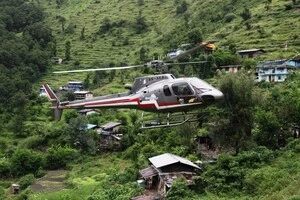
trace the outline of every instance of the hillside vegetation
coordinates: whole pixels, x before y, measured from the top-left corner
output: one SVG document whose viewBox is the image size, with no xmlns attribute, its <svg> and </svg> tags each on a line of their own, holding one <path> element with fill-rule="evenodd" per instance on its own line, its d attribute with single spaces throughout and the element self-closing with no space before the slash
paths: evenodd
<svg viewBox="0 0 300 200">
<path fill-rule="evenodd" d="M 197 29 L 204 40 L 216 40 L 217 47 L 227 49 L 230 45 L 239 50 L 253 48 L 261 48 L 267 51 L 267 58 L 282 58 L 295 55 L 295 50 L 299 50 L 300 39 L 297 32 L 300 28 L 298 20 L 300 11 L 298 5 L 293 5 L 291 0 L 273 0 L 264 2 L 256 0 L 243 0 L 239 1 L 231 0 L 205 1 L 181 0 L 132 0 L 124 1 L 116 0 L 112 1 L 104 0 L 71 1 L 65 0 L 58 1 L 50 0 L 39 0 L 40 4 L 44 7 L 47 14 L 46 20 L 53 29 L 53 33 L 56 37 L 58 56 L 64 57 L 66 41 L 70 41 L 72 46 L 71 57 L 73 62 L 78 61 L 82 67 L 93 66 L 93 62 L 97 60 L 101 63 L 106 65 L 112 62 L 116 64 L 133 64 L 143 62 L 140 58 L 140 49 L 145 48 L 147 60 L 159 56 L 164 57 L 167 50 L 178 45 L 190 42 L 188 34 Z M 249 15 L 240 16 L 245 10 L 249 10 Z M 289 49 L 285 51 L 285 43 Z"/>
<path fill-rule="evenodd" d="M 300 180 L 300 139 L 293 137 L 292 130 L 300 121 L 300 75 L 298 71 L 292 72 L 284 83 L 254 82 L 254 75 L 251 71 L 258 60 L 286 58 L 295 56 L 299 50 L 299 38 L 297 34 L 299 27 L 299 1 L 289 1 L 269 0 L 264 2 L 252 0 L 209 1 L 161 0 L 110 1 L 106 0 L 0 0 L 0 190 L 0 199 L 22 200 L 26 199 L 85 200 L 123 200 L 143 194 L 143 190 L 136 182 L 139 176 L 139 171 L 149 166 L 149 158 L 166 152 L 187 158 L 194 162 L 205 159 L 195 144 L 195 138 L 202 136 L 211 136 L 220 154 L 215 164 L 202 164 L 203 172 L 196 177 L 194 187 L 190 188 L 181 180 L 175 181 L 167 196 L 167 200 L 178 199 L 263 199 L 274 200 L 281 199 L 294 200 L 300 198 L 299 188 Z M 169 70 L 178 77 L 187 76 L 195 76 L 206 80 L 221 90 L 225 96 L 224 101 L 194 110 L 203 116 L 196 122 L 180 126 L 147 130 L 140 130 L 141 111 L 126 109 L 101 109 L 98 114 L 86 116 L 81 115 L 75 110 L 65 110 L 60 121 L 54 121 L 50 102 L 44 97 L 39 97 L 37 91 L 42 82 L 47 82 L 56 89 L 72 80 L 84 80 L 85 89 L 92 90 L 95 95 L 121 92 L 125 83 L 132 82 L 135 77 L 152 74 L 154 70 L 147 68 L 131 70 L 57 75 L 51 72 L 58 70 L 103 67 L 143 63 L 156 57 L 165 55 L 168 49 L 187 43 L 196 43 L 202 40 L 216 40 L 217 51 L 210 55 L 202 55 L 202 50 L 184 59 L 210 61 L 204 64 L 181 67 L 173 66 Z M 108 150 L 99 149 L 99 136 L 96 131 L 87 129 L 87 123 L 101 125 L 111 121 L 123 122 L 120 132 L 124 135 L 119 146 L 113 143 Z M 247 48 L 262 48 L 268 52 L 262 58 L 241 60 L 236 54 L 237 50 Z M 215 73 L 215 65 L 240 64 L 244 67 L 239 73 Z M 60 65 L 50 64 L 50 57 L 61 56 L 65 61 Z M 11 194 L 10 185 L 19 182 L 21 189 L 20 194 Z M 61 100 L 69 100 L 73 97 L 71 93 L 60 94 Z"/>
</svg>

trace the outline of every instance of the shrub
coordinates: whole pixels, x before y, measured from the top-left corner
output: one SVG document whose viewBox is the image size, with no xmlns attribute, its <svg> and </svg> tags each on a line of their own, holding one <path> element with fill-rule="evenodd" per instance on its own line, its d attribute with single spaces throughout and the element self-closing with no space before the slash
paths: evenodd
<svg viewBox="0 0 300 200">
<path fill-rule="evenodd" d="M 33 174 L 29 174 L 27 175 L 26 175 L 20 178 L 19 183 L 21 189 L 23 190 L 27 188 L 29 186 L 35 182 L 35 178 Z"/>
<path fill-rule="evenodd" d="M 0 178 L 5 178 L 9 176 L 10 174 L 10 164 L 8 160 L 4 159 L 0 159 Z"/>
<path fill-rule="evenodd" d="M 228 23 L 235 19 L 236 17 L 236 15 L 232 13 L 228 13 L 230 14 L 225 15 L 224 20 L 227 24 Z"/>
<path fill-rule="evenodd" d="M 19 149 L 13 153 L 11 160 L 11 166 L 12 174 L 15 176 L 21 176 L 29 173 L 33 173 L 33 174 L 37 172 L 37 170 L 43 166 L 43 158 L 41 154 L 37 152 L 31 150 L 25 149 Z"/>
<path fill-rule="evenodd" d="M 68 163 L 69 162 L 74 159 L 75 156 L 77 152 L 76 150 L 68 147 L 64 147 L 56 146 L 58 147 L 53 147 L 49 148 L 46 154 L 45 159 L 45 167 L 48 169 L 53 169 L 51 170 L 66 168 Z"/>
<path fill-rule="evenodd" d="M 28 137 L 25 139 L 24 139 L 20 145 L 20 147 L 28 149 L 35 149 L 39 147 L 42 147 L 44 145 L 45 141 L 43 137 L 36 135 Z"/>
</svg>

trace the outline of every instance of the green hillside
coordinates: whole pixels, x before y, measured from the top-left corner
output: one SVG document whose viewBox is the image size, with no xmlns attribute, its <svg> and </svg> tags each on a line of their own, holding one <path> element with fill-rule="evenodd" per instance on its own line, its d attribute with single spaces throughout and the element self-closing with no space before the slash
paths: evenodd
<svg viewBox="0 0 300 200">
<path fill-rule="evenodd" d="M 126 0 L 0 0 L 0 185 L 0 199 L 19 200 L 121 200 L 144 194 L 144 190 L 137 184 L 140 170 L 150 166 L 149 158 L 168 152 L 182 157 L 200 165 L 204 172 L 194 177 L 195 184 L 190 188 L 183 179 L 175 180 L 166 196 L 167 200 L 218 199 L 239 199 L 296 200 L 300 198 L 300 141 L 296 134 L 300 125 L 300 71 L 292 72 L 285 82 L 255 82 L 252 70 L 258 60 L 289 58 L 300 52 L 299 24 L 300 0 L 207 0 Z M 199 120 L 172 127 L 140 130 L 142 111 L 130 109 L 98 109 L 99 114 L 81 115 L 75 110 L 64 110 L 61 121 L 55 121 L 48 99 L 39 96 L 37 92 L 43 82 L 47 82 L 56 90 L 69 81 L 84 81 L 87 90 L 91 90 L 95 96 L 125 91 L 123 85 L 144 74 L 153 74 L 153 70 L 148 68 L 103 72 L 59 74 L 51 73 L 58 70 L 119 66 L 145 63 L 154 58 L 163 58 L 168 50 L 187 43 L 195 43 L 200 41 L 216 40 L 217 51 L 210 55 L 194 54 L 184 59 L 210 61 L 203 64 L 170 67 L 170 71 L 178 76 L 196 76 L 217 87 L 224 95 L 223 101 L 195 109 Z M 105 142 L 96 130 L 88 130 L 87 124 L 103 125 L 111 121 L 123 123 L 119 130 L 123 137 L 121 141 L 108 142 L 108 147 L 99 145 Z M 243 60 L 236 55 L 236 50 L 262 48 L 267 52 L 262 57 Z M 215 73 L 214 65 L 241 64 L 244 69 L 237 73 Z M 65 61 L 59 65 L 49 62 L 52 56 L 62 57 Z M 73 93 L 58 93 L 61 101 L 71 100 Z M 201 138 L 212 138 L 213 144 L 204 143 L 205 150 L 198 144 Z M 12 194 L 11 186 L 15 183 L 20 184 L 21 189 L 18 194 Z M 219 156 L 217 160 L 206 160 L 210 153 Z M 70 44 L 70 55 L 67 51 L 66 43 Z M 157 116 L 152 113 L 144 113 L 149 117 Z M 151 119 L 150 122 L 157 123 L 158 119 Z"/>
<path fill-rule="evenodd" d="M 209 1 L 151 0 L 147 1 L 137 0 L 120 1 L 98 0 L 76 1 L 64 0 L 60 1 L 40 0 L 40 4 L 46 9 L 48 22 L 52 28 L 57 41 L 58 56 L 64 56 L 65 42 L 70 40 L 72 48 L 71 53 L 72 61 L 79 61 L 82 66 L 90 66 L 96 60 L 106 64 L 110 62 L 130 64 L 141 62 L 139 58 L 139 52 L 142 47 L 147 48 L 149 60 L 156 54 L 164 56 L 168 48 L 187 42 L 187 33 L 194 29 L 199 29 L 202 34 L 203 40 L 216 39 L 218 48 L 227 48 L 229 44 L 235 44 L 237 50 L 253 48 L 261 48 L 267 51 L 267 58 L 276 58 L 294 55 L 299 48 L 300 39 L 297 32 L 300 28 L 299 17 L 299 6 L 293 6 L 291 1 L 276 0 L 263 2 L 256 0 L 241 1 L 227 0 Z M 147 29 L 140 34 L 136 34 L 136 21 L 140 14 L 144 18 Z M 96 34 L 107 18 L 112 26 L 106 34 Z M 245 8 L 249 8 L 251 17 L 243 22 L 241 14 Z M 65 18 L 65 31 L 62 31 L 62 25 L 59 21 L 58 16 Z M 186 5 L 186 11 L 178 12 L 182 5 Z M 84 40 L 80 38 L 84 28 Z M 283 50 L 287 42 L 288 50 Z M 62 2 L 58 8 L 57 2 Z"/>
</svg>

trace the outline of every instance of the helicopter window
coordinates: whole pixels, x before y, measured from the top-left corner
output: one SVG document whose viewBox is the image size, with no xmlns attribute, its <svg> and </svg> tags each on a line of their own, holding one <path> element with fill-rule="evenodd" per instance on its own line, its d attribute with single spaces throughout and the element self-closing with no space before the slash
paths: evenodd
<svg viewBox="0 0 300 200">
<path fill-rule="evenodd" d="M 180 83 L 178 84 L 173 84 L 172 87 L 173 91 L 175 95 L 192 95 L 193 93 L 191 89 L 187 83 Z"/>
<path fill-rule="evenodd" d="M 165 96 L 171 96 L 171 92 L 168 85 L 165 85 L 163 88 L 163 89 Z"/>
</svg>

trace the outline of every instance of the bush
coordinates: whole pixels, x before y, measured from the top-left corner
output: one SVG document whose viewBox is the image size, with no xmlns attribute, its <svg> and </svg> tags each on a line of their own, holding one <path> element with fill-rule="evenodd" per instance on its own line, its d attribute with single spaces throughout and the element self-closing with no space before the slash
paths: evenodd
<svg viewBox="0 0 300 200">
<path fill-rule="evenodd" d="M 0 199 L 4 199 L 5 192 L 4 188 L 0 186 Z"/>
<path fill-rule="evenodd" d="M 13 153 L 11 160 L 11 166 L 12 174 L 15 176 L 21 176 L 29 173 L 33 173 L 33 174 L 37 172 L 39 168 L 41 168 L 43 165 L 43 158 L 41 154 L 37 152 L 31 150 L 25 149 L 19 149 Z"/>
<path fill-rule="evenodd" d="M 28 137 L 25 139 L 24 139 L 20 145 L 20 147 L 28 149 L 38 149 L 36 148 L 44 146 L 45 140 L 41 136 L 35 135 L 34 136 Z"/>
<path fill-rule="evenodd" d="M 232 13 L 228 13 L 230 14 L 225 15 L 224 19 L 226 23 L 228 23 L 235 19 L 236 17 L 236 15 Z"/>
<path fill-rule="evenodd" d="M 35 182 L 35 178 L 33 174 L 29 174 L 27 175 L 26 175 L 20 178 L 19 183 L 21 189 L 23 190 L 27 188 L 29 186 Z"/>
<path fill-rule="evenodd" d="M 77 152 L 76 150 L 68 147 L 64 147 L 56 146 L 57 147 L 53 147 L 49 148 L 46 154 L 45 159 L 45 167 L 48 169 L 54 170 L 55 169 L 63 169 L 67 167 L 68 162 L 69 162 L 74 159 L 75 156 Z"/>
<path fill-rule="evenodd" d="M 8 160 L 4 159 L 0 159 L 0 178 L 7 178 L 10 174 L 10 164 Z"/>
</svg>

